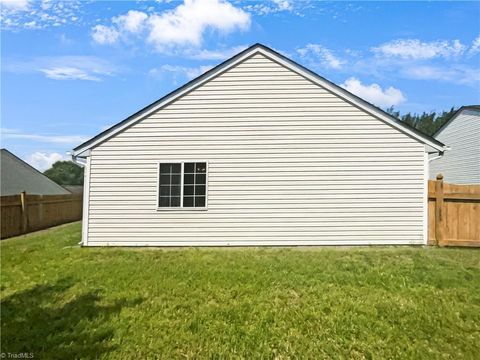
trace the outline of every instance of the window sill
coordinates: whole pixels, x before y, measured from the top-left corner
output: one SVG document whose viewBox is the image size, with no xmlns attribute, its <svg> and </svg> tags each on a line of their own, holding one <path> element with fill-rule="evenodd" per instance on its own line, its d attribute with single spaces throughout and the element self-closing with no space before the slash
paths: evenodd
<svg viewBox="0 0 480 360">
<path fill-rule="evenodd" d="M 208 207 L 162 207 L 164 208 L 157 207 L 157 211 L 207 211 L 208 209 Z"/>
</svg>

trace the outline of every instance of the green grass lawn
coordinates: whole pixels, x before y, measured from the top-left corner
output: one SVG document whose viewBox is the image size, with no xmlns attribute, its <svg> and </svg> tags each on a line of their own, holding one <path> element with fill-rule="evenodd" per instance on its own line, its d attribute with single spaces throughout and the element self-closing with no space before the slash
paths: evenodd
<svg viewBox="0 0 480 360">
<path fill-rule="evenodd" d="M 480 355 L 480 251 L 471 249 L 445 249 L 413 247 L 347 248 L 249 248 L 223 249 L 165 249 L 79 248 L 81 225 L 77 223 L 1 242 L 1 352 L 28 352 L 41 359 L 108 358 L 116 359 L 179 358 L 322 358 L 385 359 L 389 358 L 478 359 Z"/>
</svg>

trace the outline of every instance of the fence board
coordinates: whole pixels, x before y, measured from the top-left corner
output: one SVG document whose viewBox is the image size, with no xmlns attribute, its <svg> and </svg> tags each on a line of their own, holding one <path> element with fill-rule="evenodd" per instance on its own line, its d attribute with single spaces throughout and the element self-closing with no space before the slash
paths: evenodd
<svg viewBox="0 0 480 360">
<path fill-rule="evenodd" d="M 22 194 L 10 196 L 2 196 L 0 199 L 1 227 L 0 238 L 2 239 L 70 222 L 81 220 L 82 216 L 82 208 L 83 194 L 54 195 L 34 195 L 24 194 L 25 206 L 22 206 Z"/>
<path fill-rule="evenodd" d="M 457 246 L 480 247 L 480 185 L 463 185 L 443 183 L 443 178 L 440 174 L 435 181 L 429 181 L 429 202 L 428 206 L 429 214 L 429 244 L 443 246 Z"/>
</svg>

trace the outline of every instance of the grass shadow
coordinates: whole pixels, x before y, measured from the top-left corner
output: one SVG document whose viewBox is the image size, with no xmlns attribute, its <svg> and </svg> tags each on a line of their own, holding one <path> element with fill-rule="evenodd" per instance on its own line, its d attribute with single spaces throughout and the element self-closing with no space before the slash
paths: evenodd
<svg viewBox="0 0 480 360">
<path fill-rule="evenodd" d="M 85 358 L 97 358 L 102 354 L 114 349 L 109 340 L 114 336 L 114 330 L 109 325 L 109 319 L 117 314 L 125 307 L 132 307 L 141 303 L 143 299 L 118 299 L 107 305 L 99 305 L 102 298 L 99 290 L 82 293 L 65 302 L 66 293 L 75 283 L 70 279 L 63 279 L 54 284 L 38 285 L 24 291 L 13 294 L 3 299 L 0 305 L 2 318 L 1 331 L 1 352 L 6 353 L 33 353 L 35 358 L 55 358 L 62 359 Z"/>
</svg>

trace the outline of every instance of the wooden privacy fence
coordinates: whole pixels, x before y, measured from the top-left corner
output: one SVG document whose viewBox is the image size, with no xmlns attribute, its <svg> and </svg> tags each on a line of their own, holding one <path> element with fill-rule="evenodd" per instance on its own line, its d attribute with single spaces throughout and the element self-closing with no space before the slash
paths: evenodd
<svg viewBox="0 0 480 360">
<path fill-rule="evenodd" d="M 480 185 L 460 185 L 444 183 L 443 178 L 440 174 L 435 181 L 429 181 L 428 192 L 429 244 L 443 246 L 471 246 L 480 247 Z M 30 195 L 23 193 L 18 195 L 1 197 L 1 229 L 0 238 L 2 239 L 70 222 L 81 220 L 83 195 L 79 194 L 63 195 Z"/>
<path fill-rule="evenodd" d="M 428 195 L 429 199 L 429 244 L 443 246 L 467 246 L 480 247 L 480 185 L 462 185 L 443 183 L 443 175 L 438 175 L 436 181 L 429 181 Z"/>
<path fill-rule="evenodd" d="M 1 229 L 0 238 L 3 239 L 14 236 L 70 222 L 81 220 L 82 216 L 82 210 L 83 194 L 55 195 L 31 195 L 22 193 L 18 195 L 4 196 L 0 197 L 1 225 Z"/>
</svg>

